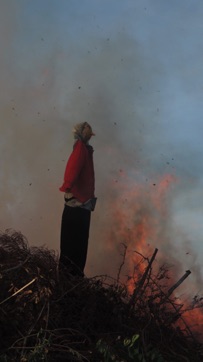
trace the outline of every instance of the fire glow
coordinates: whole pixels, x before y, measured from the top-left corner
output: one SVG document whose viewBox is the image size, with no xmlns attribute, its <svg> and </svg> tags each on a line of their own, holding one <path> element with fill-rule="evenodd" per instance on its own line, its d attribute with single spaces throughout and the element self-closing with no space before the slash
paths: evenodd
<svg viewBox="0 0 203 362">
<path fill-rule="evenodd" d="M 113 217 L 114 221 L 110 237 L 117 244 L 121 245 L 120 253 L 123 257 L 122 274 L 124 277 L 123 282 L 127 284 L 128 290 L 131 295 L 135 289 L 136 284 L 141 278 L 147 267 L 146 258 L 149 260 L 153 253 L 155 248 L 159 248 L 157 257 L 153 265 L 153 273 L 157 273 L 161 265 L 168 262 L 173 264 L 173 268 L 168 270 L 169 278 L 164 279 L 166 291 L 175 283 L 180 275 L 182 265 L 176 256 L 174 241 L 171 234 L 170 213 L 170 201 L 171 203 L 174 188 L 178 181 L 175 176 L 168 174 L 158 178 L 155 183 L 143 182 L 138 184 L 126 180 L 126 175 L 122 174 L 122 182 L 116 182 L 116 187 L 119 187 L 119 194 L 122 197 L 116 197 L 113 203 Z M 202 308 L 197 308 L 191 311 L 188 305 L 184 306 L 186 320 L 192 331 L 201 332 L 203 325 L 203 317 Z M 182 302 L 175 290 L 174 294 L 181 305 Z M 131 183 L 131 187 L 125 187 Z M 178 321 L 177 326 L 182 323 Z"/>
<path fill-rule="evenodd" d="M 129 252 L 135 250 L 144 254 L 152 253 L 154 246 L 158 246 L 164 244 L 164 236 L 169 217 L 168 201 L 172 187 L 177 181 L 176 177 L 169 174 L 161 177 L 154 183 L 149 184 L 145 183 L 135 184 L 128 180 L 123 183 L 119 183 L 119 195 L 122 195 L 121 198 L 117 196 L 113 202 L 113 217 L 115 221 L 111 237 L 118 242 L 121 242 L 128 245 Z M 137 260 L 137 256 L 127 259 L 130 268 Z M 125 187 L 131 183 L 131 187 Z"/>
</svg>

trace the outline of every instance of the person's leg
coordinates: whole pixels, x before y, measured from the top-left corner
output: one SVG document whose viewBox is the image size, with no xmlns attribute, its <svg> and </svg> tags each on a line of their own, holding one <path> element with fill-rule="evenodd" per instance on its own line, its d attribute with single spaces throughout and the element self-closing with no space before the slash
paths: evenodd
<svg viewBox="0 0 203 362">
<path fill-rule="evenodd" d="M 71 208 L 67 206 L 65 206 L 63 211 L 61 225 L 60 245 L 60 252 L 59 267 L 64 266 L 68 269 L 70 269 L 70 263 L 69 254 L 70 254 L 69 250 L 70 246 L 69 246 L 71 238 Z"/>
<path fill-rule="evenodd" d="M 91 212 L 87 210 L 80 208 L 76 208 L 65 206 L 62 217 L 61 232 L 61 244 L 60 263 L 69 269 L 70 273 L 74 274 L 83 275 L 84 268 L 86 263 L 88 243 Z"/>
<path fill-rule="evenodd" d="M 82 208 L 79 208 L 78 213 L 79 211 L 80 217 L 80 223 L 78 227 L 77 228 L 77 234 L 76 238 L 77 242 L 77 251 L 75 257 L 75 262 L 83 273 L 84 271 L 85 265 L 86 263 L 88 246 L 89 234 L 90 225 L 91 213 L 90 211 Z"/>
</svg>

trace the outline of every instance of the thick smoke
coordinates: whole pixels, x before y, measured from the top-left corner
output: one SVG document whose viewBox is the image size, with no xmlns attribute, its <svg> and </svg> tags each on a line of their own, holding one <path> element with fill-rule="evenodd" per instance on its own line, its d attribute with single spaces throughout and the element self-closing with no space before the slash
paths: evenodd
<svg viewBox="0 0 203 362">
<path fill-rule="evenodd" d="M 44 244 L 53 249 L 59 250 L 60 225 L 63 202 L 63 195 L 57 190 L 62 183 L 65 164 L 73 146 L 72 129 L 76 122 L 89 121 L 97 136 L 90 141 L 95 150 L 94 155 L 98 203 L 92 219 L 86 275 L 105 274 L 116 275 L 120 260 L 120 243 L 128 242 L 131 249 L 136 248 L 132 240 L 137 224 L 133 225 L 133 220 L 147 215 L 149 220 L 153 219 L 151 227 L 157 226 L 157 233 L 151 234 L 158 239 L 145 240 L 153 247 L 158 247 L 176 267 L 179 272 L 191 268 L 194 273 L 193 280 L 194 284 L 200 282 L 201 275 L 197 259 L 188 235 L 176 225 L 173 214 L 178 208 L 177 199 L 184 205 L 184 195 L 199 182 L 192 176 L 185 181 L 188 175 L 192 175 L 192 168 L 188 171 L 180 148 L 174 149 L 170 140 L 167 144 L 163 121 L 165 101 L 163 92 L 165 79 L 163 64 L 146 57 L 145 48 L 121 26 L 115 25 L 115 31 L 108 35 L 104 33 L 85 38 L 83 46 L 77 47 L 77 40 L 73 40 L 70 33 L 67 29 L 66 46 L 60 33 L 56 36 L 56 18 L 48 30 L 44 25 L 38 31 L 31 22 L 25 35 L 23 27 L 29 24 L 29 20 L 23 19 L 24 23 L 20 24 L 20 11 L 24 10 L 23 0 L 17 10 L 13 2 L 1 4 L 0 38 L 2 46 L 7 51 L 1 55 L 1 85 L 4 90 L 1 100 L 1 150 L 2 160 L 0 177 L 1 199 L 1 229 L 12 228 L 21 231 L 28 239 L 31 244 L 39 245 Z M 161 200 L 161 212 L 157 214 L 152 198 L 159 194 L 157 190 L 161 178 L 167 174 L 174 179 Z M 129 240 L 120 239 L 120 223 L 117 212 L 120 208 L 126 218 L 123 222 L 129 231 Z M 28 49 L 24 48 L 27 43 L 26 35 L 31 37 Z M 143 254 L 150 252 L 144 247 Z M 179 161 L 183 161 L 182 168 Z"/>
</svg>

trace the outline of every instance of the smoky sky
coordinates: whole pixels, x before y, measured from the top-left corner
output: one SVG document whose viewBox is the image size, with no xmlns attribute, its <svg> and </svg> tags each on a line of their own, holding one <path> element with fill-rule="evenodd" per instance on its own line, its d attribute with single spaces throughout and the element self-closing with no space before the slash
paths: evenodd
<svg viewBox="0 0 203 362">
<path fill-rule="evenodd" d="M 175 178 L 163 199 L 162 211 L 167 210 L 167 219 L 160 214 L 156 219 L 158 225 L 157 240 L 150 240 L 151 244 L 171 256 L 174 265 L 181 260 L 177 267 L 180 272 L 190 268 L 194 270 L 194 284 L 201 280 L 202 233 L 201 226 L 202 204 L 202 151 L 201 136 L 202 132 L 201 85 L 202 66 L 198 56 L 202 55 L 196 35 L 203 32 L 199 12 L 203 10 L 200 2 L 196 2 L 197 9 L 191 12 L 190 2 L 171 3 L 170 8 L 162 2 L 116 1 L 61 1 L 59 6 L 58 1 L 8 1 L 0 4 L 1 80 L 1 98 L 0 102 L 1 120 L 1 170 L 0 174 L 1 206 L 0 230 L 9 228 L 21 231 L 28 239 L 30 244 L 47 246 L 59 250 L 60 225 L 63 206 L 63 196 L 58 189 L 62 183 L 65 166 L 73 145 L 72 129 L 75 123 L 88 121 L 97 135 L 90 141 L 94 148 L 97 206 L 92 219 L 87 268 L 87 274 L 116 273 L 120 260 L 119 222 L 116 217 L 115 204 L 122 208 L 124 193 L 127 200 L 123 208 L 127 225 L 129 218 L 136 218 L 136 213 L 152 215 L 156 214 L 150 201 L 151 195 L 156 194 L 159 181 L 166 174 Z M 142 194 L 134 196 L 131 191 L 137 188 Z M 193 15 L 198 15 L 196 24 Z"/>
</svg>

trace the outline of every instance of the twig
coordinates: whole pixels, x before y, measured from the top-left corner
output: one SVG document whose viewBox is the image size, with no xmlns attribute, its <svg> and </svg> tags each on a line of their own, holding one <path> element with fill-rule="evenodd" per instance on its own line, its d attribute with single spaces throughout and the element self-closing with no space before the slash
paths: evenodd
<svg viewBox="0 0 203 362">
<path fill-rule="evenodd" d="M 138 285 L 134 290 L 133 294 L 129 302 L 130 307 L 131 306 L 134 305 L 136 297 L 137 297 L 137 295 L 141 289 L 144 284 L 146 278 L 148 273 L 155 258 L 158 251 L 158 250 L 156 247 L 155 250 L 153 254 L 145 271 Z"/>
<path fill-rule="evenodd" d="M 23 353 L 23 352 L 27 342 L 27 340 L 31 335 L 31 334 L 40 318 L 45 308 L 46 304 L 46 302 L 45 302 L 37 318 L 34 323 L 29 329 L 28 333 L 24 338 L 22 349 L 22 355 Z"/>
<path fill-rule="evenodd" d="M 12 271 L 13 271 L 20 268 L 25 264 L 26 264 L 26 263 L 30 258 L 32 256 L 29 255 L 23 262 L 16 266 L 2 271 L 1 273 L 6 273 Z"/>
<path fill-rule="evenodd" d="M 46 323 L 45 330 L 47 330 L 48 326 L 49 317 L 50 309 L 50 305 L 48 300 L 47 306 L 47 310 Z"/>
<path fill-rule="evenodd" d="M 157 286 L 160 291 L 163 296 L 164 294 L 164 299 L 166 303 L 166 299 L 174 309 L 177 312 L 175 313 L 180 313 L 180 309 L 178 309 L 175 305 L 175 304 L 163 291 L 155 280 L 151 277 L 150 278 L 155 285 Z M 185 320 L 182 315 L 181 313 L 179 317 L 180 318 L 185 326 L 188 333 L 193 340 L 194 340 L 194 336 L 191 330 L 187 324 Z M 160 304 L 159 305 L 160 307 Z"/>
<path fill-rule="evenodd" d="M 118 282 L 119 284 L 120 278 L 121 271 L 125 263 L 126 254 L 127 250 L 127 246 L 123 243 L 122 244 L 124 248 L 124 250 L 123 254 L 120 254 L 123 256 L 122 263 L 121 262 L 119 269 L 118 268 L 117 280 L 117 284 Z"/>
<path fill-rule="evenodd" d="M 13 297 L 17 295 L 22 291 L 28 287 L 30 285 L 34 283 L 37 279 L 38 278 L 35 278 L 32 280 L 20 289 L 10 296 L 4 300 L 0 302 L 0 305 L 4 303 Z"/>
</svg>

